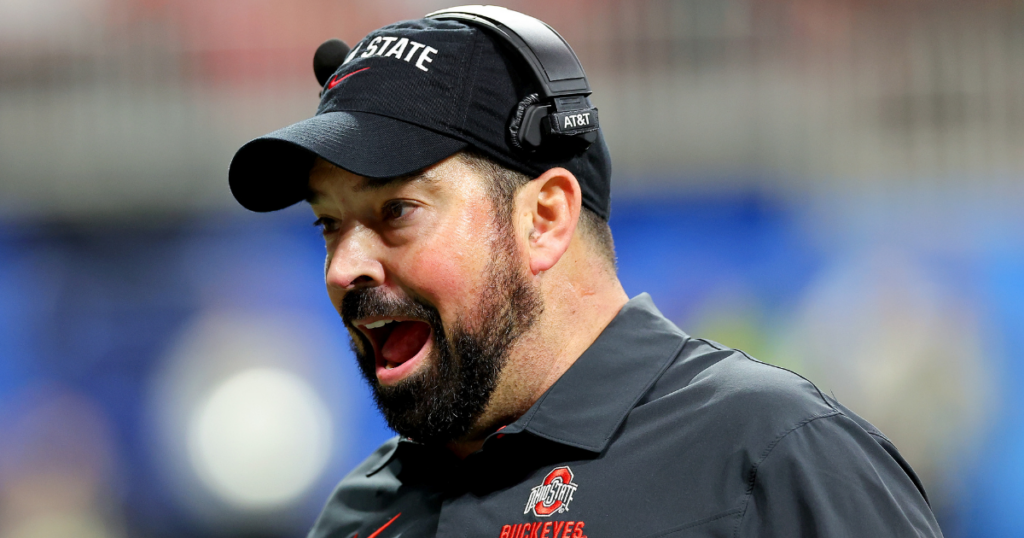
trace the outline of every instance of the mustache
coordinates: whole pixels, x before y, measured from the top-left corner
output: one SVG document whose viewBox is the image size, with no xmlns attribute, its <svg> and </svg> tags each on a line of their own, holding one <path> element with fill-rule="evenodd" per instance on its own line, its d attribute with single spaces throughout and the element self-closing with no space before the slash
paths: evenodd
<svg viewBox="0 0 1024 538">
<path fill-rule="evenodd" d="M 440 327 L 440 316 L 437 309 L 423 301 L 413 298 L 397 296 L 379 287 L 361 288 L 348 292 L 342 300 L 341 311 L 342 319 L 346 324 L 351 325 L 353 320 L 371 317 L 405 317 L 424 320 L 434 327 Z"/>
</svg>

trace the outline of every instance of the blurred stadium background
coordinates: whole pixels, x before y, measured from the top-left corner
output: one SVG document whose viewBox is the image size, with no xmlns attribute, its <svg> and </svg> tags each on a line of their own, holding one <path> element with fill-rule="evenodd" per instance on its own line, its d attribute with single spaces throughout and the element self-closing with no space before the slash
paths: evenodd
<svg viewBox="0 0 1024 538">
<path fill-rule="evenodd" d="M 358 378 L 340 323 L 322 291 L 322 244 L 304 207 L 260 217 L 235 206 L 226 186 L 227 164 L 243 141 L 311 115 L 318 99 L 310 61 L 317 44 L 332 36 L 354 43 L 371 29 L 449 5 L 433 0 L 0 0 L 0 538 L 241 537 L 302 536 L 336 481 L 388 435 Z M 1024 360 L 1024 3 L 1007 0 L 520 0 L 503 4 L 546 20 L 569 39 L 589 73 L 615 163 L 613 227 L 627 292 L 649 291 L 665 313 L 691 334 L 709 337 L 804 374 L 887 432 L 923 477 L 947 537 L 1024 537 Z"/>
</svg>

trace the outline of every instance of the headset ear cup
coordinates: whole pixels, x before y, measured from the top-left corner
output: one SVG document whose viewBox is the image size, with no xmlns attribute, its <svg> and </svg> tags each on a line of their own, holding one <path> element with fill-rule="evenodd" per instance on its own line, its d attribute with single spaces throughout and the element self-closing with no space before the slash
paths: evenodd
<svg viewBox="0 0 1024 538">
<path fill-rule="evenodd" d="M 535 119 L 537 108 L 547 108 L 535 106 L 541 100 L 538 94 L 534 93 L 528 95 L 519 102 L 508 127 L 511 146 L 521 151 L 530 152 L 534 151 L 540 146 L 541 138 L 539 117 Z M 530 134 L 531 129 L 536 131 Z"/>
<path fill-rule="evenodd" d="M 545 137 L 542 131 L 546 125 L 545 118 L 548 118 L 548 106 L 534 105 L 527 108 L 523 116 L 522 122 L 518 131 L 518 139 L 520 146 L 532 151 L 537 151 L 543 146 L 549 146 L 550 142 L 545 142 Z"/>
</svg>

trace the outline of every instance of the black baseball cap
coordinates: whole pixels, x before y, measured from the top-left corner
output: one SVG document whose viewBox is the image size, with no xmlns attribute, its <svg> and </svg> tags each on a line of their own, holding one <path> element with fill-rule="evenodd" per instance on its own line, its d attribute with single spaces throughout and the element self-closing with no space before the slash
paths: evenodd
<svg viewBox="0 0 1024 538">
<path fill-rule="evenodd" d="M 250 211 L 266 212 L 282 209 L 309 197 L 308 175 L 316 156 L 355 174 L 371 178 L 386 178 L 414 173 L 465 149 L 474 149 L 506 167 L 534 177 L 555 166 L 563 166 L 576 176 L 582 189 L 583 205 L 606 220 L 609 216 L 611 161 L 602 133 L 584 153 L 558 158 L 525 153 L 511 145 L 508 127 L 520 101 L 534 91 L 534 82 L 516 54 L 493 40 L 484 30 L 453 20 L 421 19 L 390 24 L 369 34 L 353 48 L 324 86 L 316 116 L 250 141 L 236 152 L 229 169 L 229 185 L 236 200 Z"/>
</svg>

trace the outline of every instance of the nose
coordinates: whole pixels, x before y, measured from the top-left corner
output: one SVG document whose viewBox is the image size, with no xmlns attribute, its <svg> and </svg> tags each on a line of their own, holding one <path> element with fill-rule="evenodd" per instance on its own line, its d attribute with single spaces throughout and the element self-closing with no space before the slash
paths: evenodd
<svg viewBox="0 0 1024 538">
<path fill-rule="evenodd" d="M 384 280 L 384 273 L 383 266 L 374 254 L 373 240 L 370 234 L 353 231 L 342 238 L 328 250 L 325 266 L 325 279 L 328 289 L 343 291 L 354 289 L 358 287 L 366 287 L 380 285 Z"/>
</svg>

